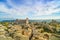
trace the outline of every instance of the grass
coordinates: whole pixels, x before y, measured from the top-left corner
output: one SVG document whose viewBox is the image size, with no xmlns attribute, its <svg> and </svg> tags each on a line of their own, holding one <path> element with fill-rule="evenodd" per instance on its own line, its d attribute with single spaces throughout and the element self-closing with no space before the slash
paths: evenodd
<svg viewBox="0 0 60 40">
<path fill-rule="evenodd" d="M 60 38 L 58 37 L 52 36 L 52 38 L 51 36 L 49 40 L 60 40 Z"/>
<path fill-rule="evenodd" d="M 6 38 L 0 37 L 0 40 L 14 40 L 11 38 Z"/>
</svg>

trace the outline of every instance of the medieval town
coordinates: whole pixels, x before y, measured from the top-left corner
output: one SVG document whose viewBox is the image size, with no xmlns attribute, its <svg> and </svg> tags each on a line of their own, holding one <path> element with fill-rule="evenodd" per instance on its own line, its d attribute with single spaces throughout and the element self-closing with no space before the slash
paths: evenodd
<svg viewBox="0 0 60 40">
<path fill-rule="evenodd" d="M 0 40 L 60 40 L 60 23 L 55 20 L 50 20 L 52 21 L 48 23 L 46 22 L 30 22 L 29 18 L 25 18 L 27 19 L 17 19 L 13 22 L 0 22 Z"/>
</svg>

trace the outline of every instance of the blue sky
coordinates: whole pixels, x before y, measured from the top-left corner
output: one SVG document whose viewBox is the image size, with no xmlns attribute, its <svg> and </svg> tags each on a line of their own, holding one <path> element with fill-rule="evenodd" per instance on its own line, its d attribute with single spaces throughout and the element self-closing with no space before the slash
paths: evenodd
<svg viewBox="0 0 60 40">
<path fill-rule="evenodd" d="M 60 0 L 0 0 L 0 18 L 1 20 L 8 19 L 25 19 L 27 17 L 30 19 L 60 19 Z"/>
</svg>

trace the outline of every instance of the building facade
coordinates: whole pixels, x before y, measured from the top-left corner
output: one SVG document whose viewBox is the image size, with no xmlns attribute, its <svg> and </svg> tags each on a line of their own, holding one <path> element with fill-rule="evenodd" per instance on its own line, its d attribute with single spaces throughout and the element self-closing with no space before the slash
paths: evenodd
<svg viewBox="0 0 60 40">
<path fill-rule="evenodd" d="M 19 19 L 21 20 L 17 19 L 16 20 L 14 23 L 17 24 L 28 24 L 29 23 L 29 19 L 27 18 L 25 19 Z"/>
</svg>

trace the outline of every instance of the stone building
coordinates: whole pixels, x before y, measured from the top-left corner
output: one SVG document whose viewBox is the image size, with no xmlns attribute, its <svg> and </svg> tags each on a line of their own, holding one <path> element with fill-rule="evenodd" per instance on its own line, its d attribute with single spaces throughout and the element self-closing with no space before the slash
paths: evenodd
<svg viewBox="0 0 60 40">
<path fill-rule="evenodd" d="M 17 19 L 16 20 L 14 23 L 17 24 L 28 24 L 29 23 L 29 19 L 27 18 L 25 19 L 19 19 L 21 20 Z"/>
</svg>

